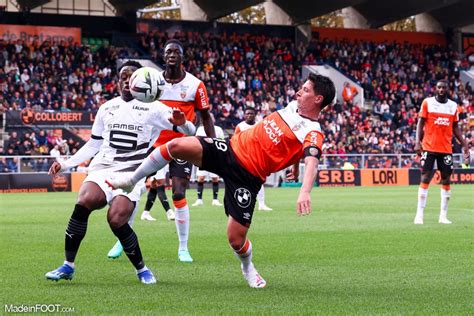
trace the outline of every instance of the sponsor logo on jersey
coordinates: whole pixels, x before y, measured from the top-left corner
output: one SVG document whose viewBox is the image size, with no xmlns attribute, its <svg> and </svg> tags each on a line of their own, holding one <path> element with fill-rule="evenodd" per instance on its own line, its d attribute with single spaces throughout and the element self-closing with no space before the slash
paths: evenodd
<svg viewBox="0 0 474 316">
<path fill-rule="evenodd" d="M 448 126 L 450 125 L 450 121 L 449 118 L 441 117 L 439 117 L 435 119 L 434 124 L 437 125 Z"/>
<path fill-rule="evenodd" d="M 115 129 L 123 130 L 136 131 L 142 132 L 143 130 L 143 126 L 136 125 L 130 124 L 125 124 L 115 123 L 113 124 L 108 124 L 108 127 L 110 130 Z"/>
<path fill-rule="evenodd" d="M 266 119 L 263 122 L 264 129 L 266 133 L 272 142 L 276 145 L 280 144 L 281 138 L 280 138 L 283 134 L 283 132 L 277 124 L 274 119 L 270 120 Z"/>
<path fill-rule="evenodd" d="M 205 95 L 204 87 L 203 89 L 202 87 L 198 89 L 198 92 L 200 97 L 201 105 L 204 106 L 202 107 L 207 106 L 206 93 Z"/>
<path fill-rule="evenodd" d="M 234 193 L 234 197 L 238 204 L 241 208 L 246 208 L 250 206 L 251 202 L 251 196 L 250 191 L 245 188 L 238 188 Z M 245 219 L 250 219 L 248 218 L 247 218 Z"/>
<path fill-rule="evenodd" d="M 141 107 L 141 106 L 134 105 L 132 109 L 142 111 L 149 111 L 149 108 L 145 107 Z"/>
</svg>

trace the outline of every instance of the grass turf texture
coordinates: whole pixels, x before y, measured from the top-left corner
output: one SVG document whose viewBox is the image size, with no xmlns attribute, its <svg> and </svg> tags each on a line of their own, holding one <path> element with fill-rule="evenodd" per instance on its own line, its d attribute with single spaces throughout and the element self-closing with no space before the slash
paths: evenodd
<svg viewBox="0 0 474 316">
<path fill-rule="evenodd" d="M 76 193 L 0 194 L 0 244 L 2 251 L 0 259 L 0 314 L 5 311 L 4 304 L 60 304 L 80 314 L 251 314 L 470 314 L 473 310 L 473 283 L 472 241 L 474 221 L 473 186 L 454 186 L 449 215 L 453 225 L 437 224 L 439 209 L 439 186 L 431 186 L 425 216 L 425 225 L 418 226 L 412 223 L 416 208 L 417 187 L 316 188 L 313 192 L 314 213 L 307 217 L 296 217 L 294 209 L 298 189 L 266 189 L 267 204 L 274 208 L 273 212 L 256 212 L 250 235 L 254 248 L 254 264 L 268 283 L 264 290 L 250 289 L 242 277 L 239 266 L 226 241 L 226 218 L 221 207 L 211 207 L 210 189 L 205 190 L 205 206 L 191 208 L 190 250 L 195 262 L 189 265 L 177 262 L 177 240 L 174 223 L 167 221 L 158 201 L 152 213 L 160 221 L 148 222 L 137 220 L 135 226 L 147 264 L 160 279 L 154 287 L 140 284 L 131 265 L 125 255 L 113 262 L 105 256 L 115 240 L 107 224 L 104 209 L 91 214 L 87 235 L 83 242 L 76 261 L 77 270 L 73 281 L 47 282 L 43 275 L 63 262 L 64 231 L 75 202 Z M 188 194 L 189 203 L 194 202 L 195 193 L 192 189 Z"/>
</svg>

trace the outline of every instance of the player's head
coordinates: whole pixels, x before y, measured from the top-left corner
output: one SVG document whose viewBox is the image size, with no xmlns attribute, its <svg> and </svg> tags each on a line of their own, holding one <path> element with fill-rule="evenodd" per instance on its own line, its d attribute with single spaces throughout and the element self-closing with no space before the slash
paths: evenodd
<svg viewBox="0 0 474 316">
<path fill-rule="evenodd" d="M 182 63 L 184 56 L 184 49 L 183 45 L 179 40 L 175 39 L 170 39 L 165 43 L 164 50 L 164 60 L 166 64 L 166 66 L 175 67 L 179 67 Z"/>
<path fill-rule="evenodd" d="M 443 80 L 439 80 L 436 85 L 436 96 L 443 99 L 447 97 L 448 92 L 449 88 L 449 85 L 447 80 L 441 79 Z"/>
<path fill-rule="evenodd" d="M 335 97 L 335 88 L 334 84 L 331 79 L 325 76 L 310 73 L 306 81 L 303 85 L 301 89 L 296 94 L 299 107 L 310 108 L 316 106 L 321 110 L 325 108 L 328 105 L 332 103 Z"/>
<path fill-rule="evenodd" d="M 128 101 L 134 98 L 131 94 L 129 84 L 129 80 L 132 74 L 138 69 L 142 67 L 140 63 L 136 61 L 128 60 L 120 66 L 119 71 L 119 80 L 118 84 L 119 88 L 119 91 L 122 96 L 123 99 Z"/>
<path fill-rule="evenodd" d="M 256 111 L 255 110 L 253 107 L 247 107 L 244 113 L 245 122 L 248 124 L 253 125 L 255 122 Z"/>
</svg>

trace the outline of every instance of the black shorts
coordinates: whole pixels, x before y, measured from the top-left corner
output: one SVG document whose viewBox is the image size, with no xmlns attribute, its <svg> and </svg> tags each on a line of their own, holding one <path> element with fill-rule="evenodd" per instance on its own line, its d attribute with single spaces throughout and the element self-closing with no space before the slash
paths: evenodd
<svg viewBox="0 0 474 316">
<path fill-rule="evenodd" d="M 202 169 L 219 175 L 224 180 L 225 186 L 224 206 L 227 215 L 231 215 L 234 219 L 244 226 L 249 227 L 251 223 L 257 195 L 263 183 L 261 179 L 249 173 L 244 167 L 239 164 L 231 147 L 228 139 L 223 140 L 221 139 L 205 137 L 198 137 L 203 148 Z"/>
<path fill-rule="evenodd" d="M 451 174 L 453 171 L 453 158 L 452 154 L 440 153 L 431 152 L 423 151 L 420 162 L 422 172 L 428 172 L 432 171 L 434 166 L 434 162 L 436 161 L 438 170 L 445 174 Z"/>
<path fill-rule="evenodd" d="M 192 164 L 184 160 L 177 159 L 173 159 L 169 164 L 169 174 L 170 178 L 176 177 L 185 179 L 189 180 L 191 176 L 192 168 Z"/>
</svg>

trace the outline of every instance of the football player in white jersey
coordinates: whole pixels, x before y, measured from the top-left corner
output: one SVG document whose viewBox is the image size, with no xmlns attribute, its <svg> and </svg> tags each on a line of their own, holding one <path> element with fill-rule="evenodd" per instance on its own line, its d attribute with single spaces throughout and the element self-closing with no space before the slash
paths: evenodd
<svg viewBox="0 0 474 316">
<path fill-rule="evenodd" d="M 197 186 L 197 200 L 191 206 L 199 206 L 204 204 L 202 197 L 204 188 L 204 183 L 206 178 L 211 179 L 212 183 L 213 193 L 213 199 L 211 204 L 214 206 L 223 206 L 218 199 L 219 185 L 219 176 L 216 174 L 208 171 L 202 170 L 198 167 L 194 166 L 193 168 L 196 168 Z M 224 140 L 225 136 L 224 132 L 221 127 L 215 125 L 214 128 L 215 128 L 216 138 Z M 207 136 L 202 125 L 196 130 L 196 136 Z"/>
<path fill-rule="evenodd" d="M 138 204 L 141 195 L 145 189 L 144 179 L 138 182 L 129 193 L 119 190 L 112 190 L 105 181 L 106 177 L 112 172 L 119 171 L 124 172 L 133 171 L 148 156 L 149 150 L 163 130 L 178 130 L 188 135 L 194 134 L 196 128 L 191 122 L 187 121 L 183 112 L 179 110 L 173 110 L 157 101 L 150 103 L 143 103 L 133 98 L 130 92 L 129 80 L 134 71 L 142 66 L 138 63 L 131 60 L 122 65 L 119 71 L 119 88 L 121 95 L 103 104 L 98 110 L 93 126 L 90 140 L 74 155 L 68 160 L 54 162 L 48 173 L 53 175 L 76 166 L 84 161 L 94 157 L 89 167 L 89 174 L 81 186 L 76 204 L 65 233 L 65 261 L 63 265 L 45 275 L 47 279 L 57 281 L 61 279 L 72 280 L 75 270 L 74 263 L 80 244 L 86 233 L 89 215 L 93 211 L 109 205 L 107 216 L 110 227 L 115 235 L 120 241 L 129 259 L 136 269 L 138 279 L 145 284 L 151 284 L 156 283 L 156 279 L 144 263 L 136 234 L 127 222 Z"/>
<path fill-rule="evenodd" d="M 256 121 L 255 122 L 256 113 L 255 109 L 251 107 L 247 107 L 244 114 L 245 120 L 241 122 L 236 126 L 235 133 L 236 134 L 251 128 L 255 125 Z M 258 191 L 257 199 L 259 206 L 258 205 L 258 210 L 265 211 L 272 211 L 272 208 L 268 207 L 265 203 L 265 196 L 264 185 L 262 185 L 262 186 L 259 192 Z"/>
</svg>

